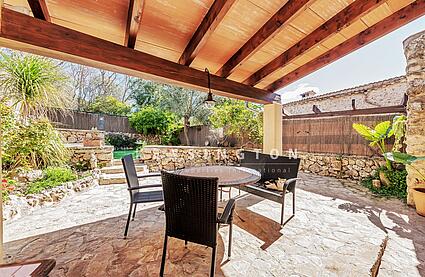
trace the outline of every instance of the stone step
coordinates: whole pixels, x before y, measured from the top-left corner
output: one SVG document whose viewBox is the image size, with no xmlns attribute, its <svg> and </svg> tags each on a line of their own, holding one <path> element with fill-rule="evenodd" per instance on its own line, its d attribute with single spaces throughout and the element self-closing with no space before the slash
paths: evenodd
<svg viewBox="0 0 425 277">
<path fill-rule="evenodd" d="M 118 165 L 117 165 L 106 167 L 101 168 L 101 173 L 106 174 L 123 174 L 124 172 L 124 170 L 122 164 Z M 147 166 L 143 164 L 137 164 L 135 165 L 137 173 L 143 173 L 148 172 L 147 170 Z"/>
</svg>

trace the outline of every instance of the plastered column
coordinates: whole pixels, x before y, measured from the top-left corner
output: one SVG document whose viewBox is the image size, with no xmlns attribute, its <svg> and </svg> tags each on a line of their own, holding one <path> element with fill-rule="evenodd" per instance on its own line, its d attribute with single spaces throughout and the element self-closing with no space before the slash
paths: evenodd
<svg viewBox="0 0 425 277">
<path fill-rule="evenodd" d="M 407 92 L 408 97 L 407 110 L 407 126 L 406 135 L 407 153 L 417 156 L 425 156 L 425 31 L 424 31 L 410 37 L 404 41 L 404 50 L 407 62 L 406 73 L 408 85 Z M 420 186 L 417 183 L 417 179 L 420 179 L 419 175 L 414 169 L 407 167 L 408 175 L 407 179 L 408 193 L 407 203 L 410 205 L 414 205 L 412 194 L 412 188 Z M 425 172 L 425 161 L 418 162 L 415 162 L 414 166 L 422 172 Z"/>
<path fill-rule="evenodd" d="M 268 104 L 264 106 L 263 121 L 263 153 L 278 155 L 282 155 L 282 105 L 277 103 L 271 103 L 273 104 Z"/>
</svg>

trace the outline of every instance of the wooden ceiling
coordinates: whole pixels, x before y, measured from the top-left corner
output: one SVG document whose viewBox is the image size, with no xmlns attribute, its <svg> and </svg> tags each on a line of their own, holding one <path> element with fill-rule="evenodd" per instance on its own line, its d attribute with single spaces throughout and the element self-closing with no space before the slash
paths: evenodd
<svg viewBox="0 0 425 277">
<path fill-rule="evenodd" d="M 262 103 L 271 102 L 276 96 L 273 92 L 425 14 L 425 0 L 270 0 L 266 1 L 244 0 L 111 0 L 107 1 L 87 0 L 4 0 L 1 25 L 0 43 L 5 46 L 84 63 L 139 76 L 135 71 L 139 71 L 151 77 L 168 80 L 198 88 L 205 89 L 205 67 L 213 74 L 212 84 L 214 91 L 219 94 Z M 83 53 L 58 44 L 55 40 L 71 43 L 89 43 L 91 47 L 97 46 L 97 52 L 117 51 L 117 61 L 110 61 L 104 57 L 96 57 L 91 53 Z M 20 29 L 22 34 L 13 34 L 12 25 L 16 33 L 24 21 L 33 28 L 32 32 L 45 33 L 37 38 L 27 30 Z M 93 36 L 97 41 L 79 37 L 79 33 Z M 154 68 L 157 62 L 168 72 L 162 73 L 160 68 Z M 66 32 L 67 36 L 60 37 L 59 33 Z M 69 59 L 68 55 L 75 56 L 79 59 Z M 118 46 L 102 43 L 104 40 Z M 37 41 L 45 38 L 49 43 Z M 132 61 L 122 61 L 133 56 Z M 30 15 L 24 18 L 22 14 Z"/>
</svg>

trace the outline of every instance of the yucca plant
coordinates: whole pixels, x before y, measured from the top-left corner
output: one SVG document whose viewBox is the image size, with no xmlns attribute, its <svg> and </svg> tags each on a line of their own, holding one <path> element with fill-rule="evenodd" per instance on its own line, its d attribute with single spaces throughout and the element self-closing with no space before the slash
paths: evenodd
<svg viewBox="0 0 425 277">
<path fill-rule="evenodd" d="M 49 108 L 53 108 L 65 109 L 69 104 L 69 99 L 64 91 L 66 80 L 66 76 L 58 66 L 50 59 L 32 55 L 26 55 L 15 53 L 0 53 L 0 93 L 7 97 L 11 100 L 12 104 L 19 112 L 22 119 L 27 120 L 30 116 L 35 117 L 40 117 L 45 116 Z"/>
</svg>

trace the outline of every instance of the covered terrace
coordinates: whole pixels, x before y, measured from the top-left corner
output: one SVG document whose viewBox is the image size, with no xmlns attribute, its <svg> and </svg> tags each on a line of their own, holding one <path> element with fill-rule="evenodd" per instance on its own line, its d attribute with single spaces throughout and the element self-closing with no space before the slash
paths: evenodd
<svg viewBox="0 0 425 277">
<path fill-rule="evenodd" d="M 264 153 L 282 152 L 282 110 L 278 90 L 420 17 L 425 14 L 425 0 L 277 0 L 263 1 L 241 0 L 174 0 L 120 0 L 106 1 L 2 0 L 0 8 L 0 46 L 104 69 L 134 76 L 206 91 L 210 88 L 214 94 L 264 104 Z M 385 276 L 424 276 L 424 254 L 423 227 L 424 221 L 410 209 L 397 207 L 387 212 L 383 220 L 379 216 L 383 209 L 367 195 L 362 199 L 346 198 L 349 192 L 336 189 L 334 195 L 330 195 L 325 180 L 321 191 L 311 187 L 321 183 L 306 175 L 307 183 L 299 195 L 301 208 L 296 218 L 283 228 L 278 224 L 276 207 L 253 196 L 241 202 L 237 209 L 249 223 L 236 222 L 240 227 L 234 235 L 239 238 L 233 256 L 226 267 L 223 248 L 228 235 L 221 233 L 216 273 L 226 276 L 356 276 L 375 275 L 388 239 L 388 228 L 407 240 L 397 240 L 387 261 L 383 265 Z M 8 242 L 6 250 L 11 259 L 55 258 L 58 264 L 52 276 L 131 276 L 156 276 L 159 271 L 164 215 L 155 208 L 145 207 L 148 211 L 139 218 L 132 236 L 126 241 L 113 229 L 125 219 L 117 217 L 40 235 L 25 240 Z M 408 65 L 407 73 L 409 84 L 407 147 L 411 154 L 424 155 L 425 131 L 418 122 L 425 117 L 424 64 L 425 34 L 420 34 L 405 42 Z M 189 252 L 180 241 L 171 244 L 171 261 L 166 272 L 170 276 L 204 274 L 208 272 L 208 254 L 202 246 L 189 246 Z M 328 214 L 326 220 L 314 223 L 322 214 Z M 114 259 L 103 259 L 105 253 L 110 253 Z M 262 216 L 252 216 L 251 207 Z M 409 179 L 413 180 L 415 173 L 409 171 Z M 415 204 L 409 195 L 408 204 Z M 317 205 L 318 209 L 311 209 L 310 204 Z M 320 236 L 326 231 L 328 237 Z M 311 247 L 311 254 L 305 251 Z"/>
</svg>

